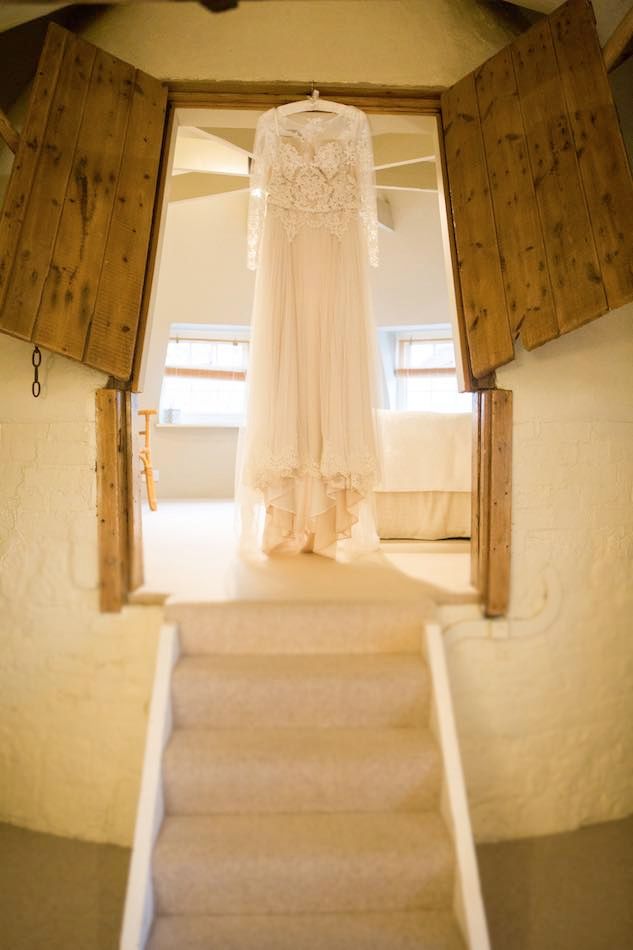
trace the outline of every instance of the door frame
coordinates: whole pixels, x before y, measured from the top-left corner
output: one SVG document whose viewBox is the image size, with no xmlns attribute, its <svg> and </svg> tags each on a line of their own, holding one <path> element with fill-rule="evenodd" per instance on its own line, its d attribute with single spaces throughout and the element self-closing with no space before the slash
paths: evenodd
<svg viewBox="0 0 633 950">
<path fill-rule="evenodd" d="M 453 327 L 460 388 L 475 395 L 474 413 L 478 411 L 477 393 L 495 389 L 494 374 L 478 380 L 472 374 L 468 348 L 450 199 L 441 112 L 442 87 L 401 87 L 358 84 L 312 83 L 309 88 L 303 83 L 288 81 L 272 82 L 180 81 L 166 83 L 168 91 L 167 110 L 161 158 L 132 377 L 128 386 L 133 392 L 141 392 L 157 283 L 156 277 L 164 232 L 167 181 L 173 158 L 179 109 L 243 109 L 263 111 L 288 102 L 302 99 L 317 87 L 321 95 L 358 108 L 369 114 L 389 113 L 432 116 L 435 121 L 435 131 L 438 154 L 438 183 L 441 223 L 448 284 L 452 307 L 451 320 Z M 478 590 L 486 613 L 504 614 L 508 605 L 509 580 L 500 593 L 497 587 L 494 605 L 490 601 L 488 586 L 489 571 L 481 568 L 488 558 L 487 544 L 477 528 L 488 509 L 494 510 L 499 501 L 488 492 L 482 493 L 480 473 L 482 464 L 482 443 L 475 424 L 473 442 L 472 521 L 471 542 L 471 579 Z M 508 555 L 502 572 L 509 578 L 509 485 L 505 484 L 504 497 L 507 537 L 503 547 Z M 505 472 L 511 470 L 506 426 L 505 441 L 497 451 L 488 446 L 486 458 L 503 455 Z M 140 534 L 134 531 L 132 544 L 140 544 Z M 133 442 L 128 441 L 127 452 L 134 454 Z M 138 553 L 131 549 L 132 558 Z"/>
</svg>

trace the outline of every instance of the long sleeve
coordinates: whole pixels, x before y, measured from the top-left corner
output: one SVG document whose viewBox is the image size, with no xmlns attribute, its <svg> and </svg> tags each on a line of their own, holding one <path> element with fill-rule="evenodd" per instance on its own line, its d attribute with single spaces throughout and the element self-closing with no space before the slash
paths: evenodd
<svg viewBox="0 0 633 950">
<path fill-rule="evenodd" d="M 372 267 L 378 267 L 378 227 L 376 185 L 371 134 L 368 120 L 365 114 L 360 112 L 360 127 L 358 135 L 358 165 L 360 200 L 360 214 L 366 235 L 369 262 Z"/>
<path fill-rule="evenodd" d="M 266 197 L 269 167 L 268 132 L 268 113 L 264 113 L 258 120 L 256 131 L 253 157 L 250 173 L 250 189 L 247 228 L 247 267 L 252 270 L 256 270 L 258 265 L 259 250 L 266 208 Z"/>
</svg>

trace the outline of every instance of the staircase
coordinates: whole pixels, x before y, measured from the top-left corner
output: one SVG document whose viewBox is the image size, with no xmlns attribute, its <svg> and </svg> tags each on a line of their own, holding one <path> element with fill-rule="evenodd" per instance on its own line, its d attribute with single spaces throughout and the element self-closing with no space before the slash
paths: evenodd
<svg viewBox="0 0 633 950">
<path fill-rule="evenodd" d="M 441 761 L 429 726 L 429 673 L 423 657 L 423 630 L 419 605 L 406 603 L 258 604 L 173 604 L 169 618 L 180 626 L 181 655 L 171 679 L 173 730 L 162 761 L 165 816 L 153 851 L 154 919 L 148 950 L 415 950 L 456 950 L 463 947 L 452 913 L 455 874 L 453 846 L 439 812 Z"/>
</svg>

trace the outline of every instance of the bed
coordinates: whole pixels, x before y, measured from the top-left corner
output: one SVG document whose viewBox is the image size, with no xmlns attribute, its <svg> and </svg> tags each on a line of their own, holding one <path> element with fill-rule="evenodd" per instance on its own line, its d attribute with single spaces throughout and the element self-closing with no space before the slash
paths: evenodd
<svg viewBox="0 0 633 950">
<path fill-rule="evenodd" d="M 470 534 L 472 416 L 466 413 L 456 414 L 421 412 L 404 412 L 381 410 L 378 414 L 378 431 L 382 464 L 382 479 L 375 493 L 377 530 L 381 539 L 402 539 L 433 540 L 447 538 L 468 538 Z"/>
</svg>

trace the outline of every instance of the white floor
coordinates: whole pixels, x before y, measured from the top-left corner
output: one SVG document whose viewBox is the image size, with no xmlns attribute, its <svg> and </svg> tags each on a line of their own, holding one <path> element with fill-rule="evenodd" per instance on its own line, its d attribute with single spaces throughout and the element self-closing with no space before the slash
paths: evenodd
<svg viewBox="0 0 633 950">
<path fill-rule="evenodd" d="M 245 559 L 238 554 L 233 502 L 227 501 L 189 500 L 169 501 L 161 500 L 157 511 L 143 510 L 145 583 L 132 597 L 133 601 L 162 601 L 166 596 L 191 600 L 329 599 L 340 600 L 418 599 L 426 596 L 440 603 L 474 602 L 478 597 L 469 582 L 470 558 L 468 541 L 384 542 L 379 551 L 344 563 L 309 554 L 296 557 Z"/>
</svg>

